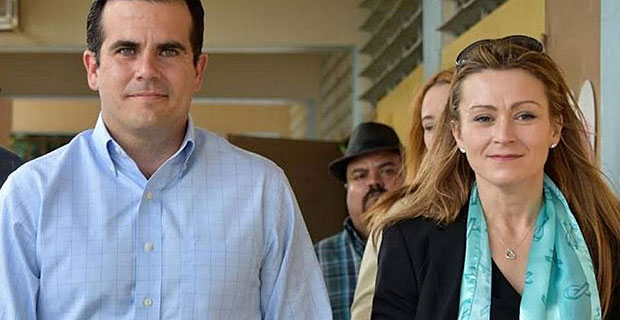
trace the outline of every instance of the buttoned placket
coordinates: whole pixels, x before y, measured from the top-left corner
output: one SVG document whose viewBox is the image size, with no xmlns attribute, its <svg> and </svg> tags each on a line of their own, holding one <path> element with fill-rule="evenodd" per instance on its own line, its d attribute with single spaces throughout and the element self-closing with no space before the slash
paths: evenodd
<svg viewBox="0 0 620 320">
<path fill-rule="evenodd" d="M 139 208 L 136 253 L 137 251 L 136 272 L 136 285 L 135 298 L 137 302 L 136 307 L 136 318 L 151 319 L 159 319 L 161 312 L 161 306 L 164 270 L 163 265 L 164 260 L 163 243 L 163 207 L 164 193 L 168 187 L 180 178 L 183 166 L 182 157 L 175 157 L 164 163 L 160 169 L 149 179 L 144 188 Z"/>
<path fill-rule="evenodd" d="M 163 164 L 150 179 L 146 180 L 133 160 L 115 142 L 111 141 L 107 148 L 111 158 L 112 169 L 116 175 L 120 170 L 130 179 L 142 187 L 142 192 L 139 205 L 136 229 L 136 242 L 134 246 L 135 271 L 134 310 L 135 318 L 144 319 L 158 319 L 162 316 L 161 307 L 164 270 L 163 269 L 164 256 L 163 247 L 163 200 L 166 187 L 178 180 L 184 171 L 187 158 L 183 151 L 177 154 Z"/>
<path fill-rule="evenodd" d="M 135 290 L 136 312 L 136 318 L 149 319 L 159 319 L 162 295 L 161 289 L 162 285 L 163 269 L 162 234 L 163 230 L 162 219 L 162 195 L 163 191 L 158 183 L 157 177 L 153 177 L 147 183 L 143 191 L 139 207 L 139 211 L 137 231 L 136 258 L 136 286 Z"/>
</svg>

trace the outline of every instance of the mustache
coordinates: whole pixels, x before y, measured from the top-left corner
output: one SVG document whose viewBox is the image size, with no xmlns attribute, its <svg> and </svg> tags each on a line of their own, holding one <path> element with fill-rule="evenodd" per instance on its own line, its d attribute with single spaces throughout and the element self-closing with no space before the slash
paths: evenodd
<svg viewBox="0 0 620 320">
<path fill-rule="evenodd" d="M 362 199 L 362 206 L 364 211 L 365 211 L 383 194 L 387 191 L 382 185 L 374 185 L 376 186 L 371 186 L 367 193 L 366 194 Z"/>
</svg>

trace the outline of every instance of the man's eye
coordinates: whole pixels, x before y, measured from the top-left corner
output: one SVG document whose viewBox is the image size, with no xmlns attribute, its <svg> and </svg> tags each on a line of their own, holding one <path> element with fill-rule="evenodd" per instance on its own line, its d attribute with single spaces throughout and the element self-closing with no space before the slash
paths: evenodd
<svg viewBox="0 0 620 320">
<path fill-rule="evenodd" d="M 177 56 L 179 55 L 179 51 L 175 49 L 165 49 L 161 51 L 161 55 L 164 56 L 168 57 L 173 56 Z"/>
<path fill-rule="evenodd" d="M 121 48 L 116 52 L 124 56 L 128 56 L 136 54 L 135 53 L 135 49 L 133 48 Z"/>
<path fill-rule="evenodd" d="M 391 167 L 389 168 L 385 168 L 381 170 L 381 175 L 389 175 L 387 176 L 395 175 L 397 173 L 395 168 Z"/>
</svg>

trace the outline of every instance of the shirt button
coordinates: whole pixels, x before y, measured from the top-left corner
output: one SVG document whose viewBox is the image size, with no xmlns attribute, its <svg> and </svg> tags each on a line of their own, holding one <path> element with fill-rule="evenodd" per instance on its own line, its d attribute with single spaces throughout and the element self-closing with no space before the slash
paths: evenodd
<svg viewBox="0 0 620 320">
<path fill-rule="evenodd" d="M 145 298 L 143 302 L 143 305 L 146 307 L 151 307 L 153 303 L 152 299 L 148 298 Z"/>
<path fill-rule="evenodd" d="M 147 200 L 151 200 L 153 197 L 153 192 L 149 190 L 149 192 L 148 190 L 145 196 Z"/>
<path fill-rule="evenodd" d="M 144 248 L 147 252 L 151 252 L 153 250 L 154 246 L 152 242 L 146 242 L 144 246 Z"/>
</svg>

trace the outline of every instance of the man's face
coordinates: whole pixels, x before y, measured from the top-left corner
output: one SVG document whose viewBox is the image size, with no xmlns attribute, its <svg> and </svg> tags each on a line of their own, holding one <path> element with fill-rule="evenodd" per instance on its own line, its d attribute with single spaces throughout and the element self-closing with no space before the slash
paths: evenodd
<svg viewBox="0 0 620 320">
<path fill-rule="evenodd" d="M 102 16 L 103 40 L 99 55 L 99 66 L 93 52 L 85 51 L 84 58 L 90 89 L 99 91 L 103 118 L 111 134 L 140 135 L 185 128 L 192 95 L 201 88 L 207 58 L 203 54 L 194 66 L 190 40 L 192 19 L 185 2 L 177 1 L 152 3 L 147 1 L 126 1 L 112 0 L 106 4 Z"/>
<path fill-rule="evenodd" d="M 369 236 L 366 225 L 363 221 L 362 215 L 368 208 L 372 206 L 383 193 L 397 188 L 402 182 L 397 176 L 401 167 L 401 159 L 399 154 L 393 151 L 379 151 L 358 157 L 352 160 L 348 165 L 346 171 L 347 182 L 345 186 L 347 190 L 347 208 L 352 221 L 357 231 L 365 237 Z"/>
</svg>

